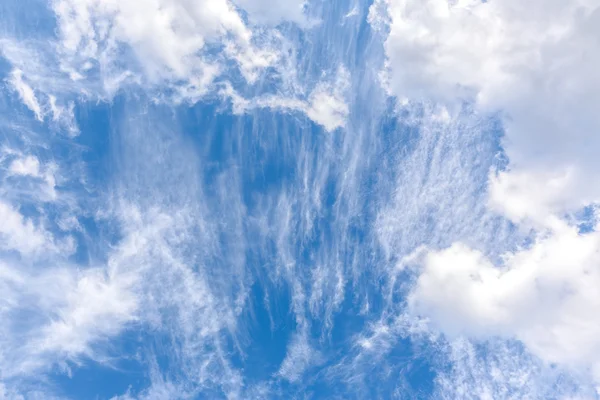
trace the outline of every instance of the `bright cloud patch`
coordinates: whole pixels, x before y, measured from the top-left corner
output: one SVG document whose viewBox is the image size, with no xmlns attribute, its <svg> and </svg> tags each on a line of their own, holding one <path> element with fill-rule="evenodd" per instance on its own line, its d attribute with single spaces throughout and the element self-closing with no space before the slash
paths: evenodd
<svg viewBox="0 0 600 400">
<path fill-rule="evenodd" d="M 600 325 L 594 316 L 600 306 L 600 301 L 596 289 L 600 281 L 598 266 L 600 254 L 599 236 L 596 232 L 580 235 L 575 228 L 564 226 L 547 237 L 541 237 L 529 248 L 507 255 L 503 266 L 497 267 L 483 255 L 462 245 L 456 244 L 445 250 L 428 253 L 423 262 L 423 270 L 409 299 L 409 309 L 413 314 L 427 316 L 434 327 L 452 335 L 464 335 L 482 338 L 498 336 L 519 339 L 534 353 L 544 360 L 576 368 L 589 368 L 597 377 L 599 365 L 598 358 Z"/>
<path fill-rule="evenodd" d="M 43 120 L 43 115 L 40 104 L 39 104 L 33 89 L 25 82 L 23 80 L 23 71 L 16 69 L 12 73 L 9 82 L 18 94 L 24 104 L 34 113 L 35 117 L 39 120 Z"/>
<path fill-rule="evenodd" d="M 210 56 L 206 48 L 212 45 L 223 45 L 224 54 L 235 60 L 246 77 L 251 80 L 256 79 L 256 69 L 268 66 L 274 61 L 275 55 L 255 48 L 252 43 L 252 33 L 232 4 L 225 0 L 209 2 L 167 1 L 160 0 L 147 2 L 141 7 L 137 1 L 83 1 L 59 0 L 52 3 L 59 22 L 61 45 L 60 49 L 66 62 L 63 66 L 75 80 L 84 79 L 92 69 L 101 68 L 105 74 L 119 74 L 125 77 L 132 72 L 120 65 L 119 59 L 126 56 L 124 52 L 130 50 L 136 55 L 136 60 L 151 82 L 163 80 L 172 81 L 180 80 L 210 84 L 220 69 L 219 56 Z M 206 87 L 196 87 L 200 91 L 205 91 Z"/>
<path fill-rule="evenodd" d="M 597 131 L 600 121 L 594 109 L 600 102 L 600 81 L 593 68 L 600 62 L 600 45 L 597 40 L 600 14 L 598 4 L 593 1 L 520 2 L 516 1 L 457 1 L 435 0 L 422 2 L 388 0 L 386 10 L 390 23 L 385 46 L 388 59 L 387 84 L 394 95 L 408 98 L 434 99 L 443 102 L 474 101 L 481 111 L 501 112 L 505 117 L 506 135 L 504 146 L 514 171 L 532 176 L 528 179 L 546 182 L 572 172 L 564 187 L 563 206 L 570 208 L 580 206 L 582 201 L 598 201 L 597 185 L 590 185 L 597 165 L 594 149 L 599 146 Z M 372 20 L 384 18 L 374 8 Z M 540 196 L 532 191 L 522 196 Z"/>
<path fill-rule="evenodd" d="M 445 250 L 430 252 L 423 261 L 423 269 L 409 298 L 410 312 L 426 317 L 435 328 L 452 336 L 463 335 L 484 339 L 499 336 L 518 339 L 543 360 L 573 367 L 597 369 L 597 324 L 593 314 L 600 308 L 595 292 L 599 247 L 593 216 L 588 233 L 582 233 L 572 215 L 600 201 L 597 176 L 598 113 L 592 110 L 600 104 L 598 77 L 592 66 L 600 64 L 598 34 L 600 9 L 597 3 L 588 1 L 547 2 L 489 1 L 419 1 L 391 0 L 377 3 L 371 10 L 371 23 L 388 24 L 389 32 L 385 44 L 387 59 L 385 82 L 390 92 L 401 98 L 430 99 L 453 106 L 461 102 L 472 102 L 480 113 L 500 112 L 506 131 L 502 143 L 509 160 L 508 170 L 490 173 L 488 207 L 519 225 L 520 229 L 534 229 L 533 244 L 505 255 L 499 267 L 478 251 L 457 243 Z"/>
</svg>

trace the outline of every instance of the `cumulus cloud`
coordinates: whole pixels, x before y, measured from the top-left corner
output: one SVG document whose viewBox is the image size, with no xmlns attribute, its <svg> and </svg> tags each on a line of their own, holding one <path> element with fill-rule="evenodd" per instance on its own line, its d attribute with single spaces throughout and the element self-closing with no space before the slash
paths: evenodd
<svg viewBox="0 0 600 400">
<path fill-rule="evenodd" d="M 148 82 L 200 82 L 207 86 L 217 76 L 222 65 L 219 55 L 214 50 L 219 48 L 225 56 L 235 61 L 246 78 L 250 81 L 256 80 L 257 70 L 271 65 L 276 58 L 274 52 L 254 46 L 252 30 L 247 26 L 236 8 L 227 0 L 197 2 L 186 0 L 150 0 L 141 5 L 138 1 L 56 0 L 51 3 L 58 20 L 60 43 L 58 50 L 62 55 L 63 67 L 75 81 L 97 74 L 99 65 L 104 74 L 111 74 L 113 78 L 125 77 L 141 69 Z M 203 92 L 207 87 L 196 88 Z M 130 52 L 135 56 L 132 60 L 129 56 Z"/>
<path fill-rule="evenodd" d="M 600 340 L 600 324 L 595 316 L 600 308 L 600 299 L 597 288 L 600 283 L 600 235 L 596 232 L 581 235 L 575 227 L 564 225 L 546 237 L 540 237 L 531 247 L 507 254 L 503 266 L 496 265 L 479 252 L 460 244 L 455 244 L 447 249 L 428 253 L 423 261 L 423 269 L 408 300 L 410 310 L 413 314 L 426 316 L 433 327 L 455 337 L 462 335 L 483 339 L 496 336 L 521 340 L 538 357 L 550 363 L 556 363 L 577 369 L 590 368 L 599 380 Z"/>
<path fill-rule="evenodd" d="M 35 93 L 31 86 L 23 80 L 23 73 L 20 69 L 16 69 L 12 71 L 10 79 L 8 80 L 11 85 L 18 94 L 24 104 L 33 112 L 35 116 L 39 121 L 43 121 L 43 114 L 42 110 Z"/>
<path fill-rule="evenodd" d="M 324 126 L 329 131 L 345 126 L 349 111 L 348 106 L 344 100 L 341 92 L 345 86 L 343 75 L 340 82 L 332 88 L 326 85 L 320 85 L 311 93 L 306 111 L 307 116 L 316 122 Z"/>
<path fill-rule="evenodd" d="M 504 125 L 503 149 L 509 160 L 507 170 L 489 172 L 489 209 L 507 218 L 522 228 L 533 229 L 532 244 L 507 254 L 499 265 L 477 250 L 457 242 L 445 250 L 433 250 L 423 258 L 421 272 L 409 298 L 409 308 L 412 314 L 428 318 L 433 327 L 451 336 L 464 335 L 481 339 L 497 336 L 519 339 L 532 352 L 545 361 L 594 370 L 597 378 L 598 343 L 595 339 L 600 328 L 593 316 L 600 308 L 594 289 L 600 283 L 596 277 L 600 247 L 596 225 L 587 233 L 581 233 L 571 215 L 600 201 L 597 158 L 600 94 L 600 80 L 595 70 L 600 61 L 599 23 L 600 7 L 597 2 L 585 0 L 555 1 L 531 1 L 429 0 L 420 2 L 404 0 L 383 0 L 375 3 L 371 9 L 370 22 L 386 34 L 385 47 L 388 62 L 382 76 L 389 93 L 401 99 L 434 101 L 452 108 L 463 102 L 473 103 L 480 114 L 499 113 Z"/>
<path fill-rule="evenodd" d="M 385 73 L 389 90 L 398 97 L 414 99 L 431 99 L 441 102 L 474 101 L 481 112 L 501 111 L 507 131 L 503 146 L 511 162 L 511 169 L 521 176 L 528 174 L 530 180 L 547 181 L 570 175 L 564 182 L 564 192 L 572 194 L 562 196 L 562 211 L 599 198 L 598 185 L 589 185 L 595 178 L 597 158 L 593 150 L 599 146 L 597 131 L 600 122 L 596 109 L 600 101 L 600 80 L 594 71 L 600 60 L 600 45 L 597 40 L 600 12 L 597 2 L 585 0 L 555 1 L 491 1 L 467 0 L 463 1 L 431 0 L 420 2 L 401 0 L 387 0 L 372 9 L 372 22 L 389 21 L 389 35 L 384 43 L 388 61 Z M 519 190 L 526 193 L 517 196 L 541 195 L 526 185 L 520 185 Z M 550 198 L 544 198 L 542 202 L 556 202 Z"/>
<path fill-rule="evenodd" d="M 48 4 L 56 19 L 56 37 L 44 41 L 36 40 L 22 41 L 5 34 L 0 40 L 0 51 L 16 67 L 11 82 L 25 103 L 41 122 L 46 112 L 55 119 L 71 112 L 71 103 L 59 104 L 55 101 L 66 94 L 97 98 L 111 98 L 122 88 L 128 85 L 146 85 L 146 89 L 155 89 L 161 84 L 188 100 L 196 101 L 212 91 L 215 78 L 241 74 L 245 83 L 254 84 L 267 67 L 276 67 L 285 54 L 280 53 L 282 35 L 276 28 L 276 22 L 288 21 L 303 22 L 303 4 L 295 0 L 286 3 L 268 4 L 260 0 L 243 1 L 241 5 L 228 0 L 208 1 L 174 0 L 148 0 L 141 4 L 137 1 L 53 0 Z M 46 106 L 39 101 L 40 92 L 51 96 Z M 246 12 L 258 18 L 255 25 L 247 21 Z M 170 97 L 165 92 L 156 94 L 157 98 Z"/>
</svg>

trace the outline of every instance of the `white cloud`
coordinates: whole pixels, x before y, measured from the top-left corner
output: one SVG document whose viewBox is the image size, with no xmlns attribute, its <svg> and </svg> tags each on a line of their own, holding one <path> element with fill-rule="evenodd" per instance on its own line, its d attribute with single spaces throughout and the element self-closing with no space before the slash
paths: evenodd
<svg viewBox="0 0 600 400">
<path fill-rule="evenodd" d="M 503 266 L 496 266 L 482 254 L 463 245 L 455 244 L 446 250 L 429 252 L 423 261 L 423 269 L 409 298 L 409 309 L 413 314 L 427 317 L 434 328 L 454 337 L 461 335 L 483 339 L 495 336 L 520 339 L 532 352 L 543 360 L 575 368 L 591 368 L 600 380 L 600 323 L 595 316 L 600 309 L 600 296 L 597 290 L 600 284 L 600 232 L 580 234 L 576 227 L 563 224 L 539 238 L 531 247 L 507 254 Z"/>
<path fill-rule="evenodd" d="M 310 93 L 307 99 L 296 98 L 279 95 L 266 95 L 248 99 L 242 97 L 228 84 L 223 87 L 220 92 L 221 96 L 231 99 L 234 113 L 241 114 L 256 108 L 265 108 L 303 112 L 313 121 L 322 126 L 329 132 L 345 127 L 349 113 L 349 107 L 346 101 L 349 84 L 349 73 L 344 67 L 338 69 L 336 78 L 333 82 L 327 81 L 319 82 Z"/>
<path fill-rule="evenodd" d="M 319 86 L 310 94 L 308 106 L 306 113 L 309 118 L 325 127 L 326 130 L 331 131 L 345 126 L 347 117 L 349 113 L 349 109 L 341 94 L 337 88 L 332 89 L 325 86 Z"/>
<path fill-rule="evenodd" d="M 54 95 L 48 95 L 48 105 L 50 110 L 52 121 L 59 124 L 62 129 L 65 129 L 69 136 L 77 136 L 79 133 L 79 128 L 77 124 L 75 116 L 74 111 L 75 106 L 73 101 L 68 102 L 67 106 L 63 105 L 60 105 Z"/>
<path fill-rule="evenodd" d="M 296 383 L 303 375 L 308 368 L 319 363 L 321 358 L 320 354 L 312 348 L 308 342 L 307 333 L 299 333 L 294 336 L 289 344 L 286 356 L 280 367 L 278 374 L 285 379 Z"/>
<path fill-rule="evenodd" d="M 413 99 L 431 99 L 445 103 L 454 103 L 461 100 L 474 101 L 481 111 L 500 111 L 504 117 L 506 132 L 504 147 L 516 177 L 507 179 L 551 182 L 562 177 L 570 170 L 570 177 L 560 204 L 564 208 L 580 206 L 582 202 L 599 201 L 600 185 L 595 184 L 598 159 L 593 149 L 600 147 L 597 129 L 600 124 L 600 117 L 596 110 L 600 102 L 600 79 L 595 71 L 600 62 L 600 44 L 596 39 L 599 33 L 600 7 L 596 1 L 584 0 L 554 1 L 530 1 L 430 0 L 419 2 L 404 0 L 386 0 L 385 7 L 373 8 L 371 19 L 374 24 L 389 21 L 389 33 L 385 45 L 388 62 L 386 73 L 388 86 L 392 94 Z M 535 196 L 540 202 L 558 204 L 554 198 L 540 199 L 541 193 L 526 185 L 521 185 L 519 197 Z"/>
<path fill-rule="evenodd" d="M 9 168 L 10 173 L 17 175 L 22 175 L 36 177 L 40 177 L 40 164 L 38 158 L 30 155 L 24 158 L 19 159 L 15 159 L 11 164 Z"/>
<path fill-rule="evenodd" d="M 355 17 L 359 15 L 359 10 L 357 6 L 355 6 L 345 15 L 344 16 L 345 19 Z"/>
<path fill-rule="evenodd" d="M 63 68 L 70 72 L 72 79 L 79 80 L 93 73 L 96 64 L 100 64 L 105 72 L 115 76 L 141 69 L 150 82 L 171 81 L 194 81 L 209 84 L 216 68 L 221 64 L 218 54 L 210 55 L 207 46 L 224 44 L 224 54 L 237 62 L 242 72 L 249 81 L 256 79 L 257 70 L 272 64 L 276 57 L 272 51 L 256 48 L 252 43 L 253 33 L 246 25 L 235 7 L 228 0 L 207 1 L 173 0 L 149 0 L 141 4 L 137 1 L 55 0 L 52 4 L 57 17 L 61 40 L 59 50 L 63 58 Z M 134 60 L 128 59 L 128 50 L 136 55 Z"/>
<path fill-rule="evenodd" d="M 66 398 L 62 396 L 58 396 L 54 394 L 50 393 L 46 390 L 34 387 L 23 390 L 19 390 L 15 387 L 13 387 L 18 385 L 4 384 L 0 381 L 0 400 L 66 400 Z"/>
<path fill-rule="evenodd" d="M 24 103 L 33 110 L 40 122 L 47 113 L 55 120 L 67 118 L 72 112 L 70 103 L 58 104 L 55 99 L 62 99 L 64 94 L 95 98 L 112 98 L 118 90 L 128 85 L 146 85 L 147 89 L 155 89 L 162 85 L 181 95 L 190 94 L 184 99 L 194 101 L 210 92 L 217 77 L 229 72 L 233 64 L 248 83 L 254 84 L 265 68 L 275 66 L 285 54 L 281 53 L 281 33 L 271 24 L 290 19 L 303 20 L 302 4 L 297 4 L 297 12 L 289 5 L 265 3 L 260 0 L 246 1 L 244 5 L 256 11 L 262 25 L 251 25 L 246 22 L 241 10 L 229 0 L 146 0 L 141 3 L 134 0 L 51 0 L 50 6 L 56 17 L 57 37 L 47 41 L 22 41 L 6 36 L 0 38 L 0 51 L 15 66 L 14 82 L 19 88 Z M 50 97 L 47 105 L 38 97 L 42 92 Z M 262 11 L 269 9 L 268 17 Z"/>
<path fill-rule="evenodd" d="M 119 134 L 115 138 L 123 153 L 117 154 L 120 173 L 115 176 L 115 192 L 110 202 L 122 228 L 120 232 L 124 239 L 118 245 L 120 252 L 109 259 L 109 268 L 140 279 L 132 287 L 138 301 L 135 329 L 150 330 L 154 336 L 167 339 L 169 346 L 143 349 L 144 365 L 155 357 L 163 360 L 150 377 L 151 383 L 149 389 L 129 395 L 140 398 L 160 398 L 172 390 L 195 397 L 201 392 L 220 391 L 233 398 L 243 385 L 239 370 L 230 364 L 230 344 L 237 341 L 237 325 L 248 295 L 246 284 L 244 222 L 245 211 L 235 185 L 237 172 L 225 173 L 216 181 L 210 192 L 217 198 L 204 195 L 202 168 L 195 146 L 190 146 L 186 135 L 173 128 L 173 120 L 163 115 L 172 113 L 170 107 L 157 106 L 152 113 L 132 112 L 116 123 Z"/>
<path fill-rule="evenodd" d="M 407 154 L 399 154 L 393 158 L 397 171 L 390 197 L 385 199 L 387 206 L 379 210 L 375 227 L 379 241 L 389 258 L 403 258 L 419 247 L 425 245 L 434 248 L 449 246 L 456 240 L 501 252 L 510 247 L 515 240 L 510 231 L 509 224 L 491 213 L 486 205 L 487 194 L 482 188 L 486 185 L 490 168 L 493 164 L 496 150 L 493 129 L 484 118 L 463 113 L 448 117 L 444 109 L 431 105 L 420 106 L 409 104 L 403 109 L 407 114 L 403 120 L 406 125 L 399 132 L 418 129 L 418 137 L 398 138 Z"/>
<path fill-rule="evenodd" d="M 480 114 L 500 112 L 505 128 L 503 147 L 510 162 L 507 171 L 490 172 L 488 204 L 493 212 L 503 215 L 523 228 L 535 229 L 531 247 L 507 253 L 502 265 L 496 265 L 480 252 L 459 243 L 445 250 L 431 252 L 423 259 L 423 269 L 408 301 L 411 312 L 428 318 L 433 327 L 450 335 L 465 335 L 482 339 L 494 336 L 519 339 L 541 359 L 577 368 L 592 368 L 597 375 L 600 344 L 596 339 L 600 329 L 594 316 L 600 309 L 600 300 L 592 288 L 599 284 L 596 267 L 599 263 L 600 245 L 597 231 L 581 235 L 565 215 L 600 202 L 600 182 L 597 175 L 600 119 L 600 76 L 595 72 L 600 62 L 600 3 L 591 0 L 533 1 L 428 0 L 424 1 L 387 0 L 375 2 L 369 18 L 375 27 L 390 29 L 385 44 L 387 64 L 384 76 L 388 91 L 401 99 L 430 100 L 452 107 L 463 101 L 472 102 Z"/>
<path fill-rule="evenodd" d="M 27 155 L 12 159 L 7 172 L 8 177 L 18 177 L 22 179 L 30 179 L 33 186 L 32 192 L 35 192 L 35 196 L 44 201 L 53 201 L 57 200 L 58 196 L 56 189 L 57 184 L 56 179 L 58 173 L 58 169 L 57 165 L 51 162 L 41 167 L 38 158 L 32 155 Z"/>
<path fill-rule="evenodd" d="M 24 105 L 26 105 L 34 114 L 36 118 L 41 122 L 44 118 L 42 110 L 35 93 L 32 87 L 26 83 L 23 79 L 23 72 L 19 69 L 14 69 L 12 72 L 8 81 L 12 86 L 14 90 L 18 93 Z"/>
<path fill-rule="evenodd" d="M 107 276 L 104 268 L 94 268 L 82 271 L 69 267 L 52 267 L 42 272 L 34 272 L 22 266 L 18 269 L 3 263 L 0 281 L 6 295 L 1 315 L 4 322 L 3 345 L 11 350 L 4 351 L 0 360 L 5 378 L 27 375 L 39 370 L 45 369 L 68 360 L 77 362 L 81 357 L 96 358 L 93 347 L 97 342 L 119 333 L 127 322 L 133 319 L 137 304 L 128 280 L 121 276 Z M 21 316 L 25 313 L 30 316 L 25 322 Z"/>
<path fill-rule="evenodd" d="M 274 3 L 257 0 L 228 1 L 146 0 L 143 6 L 133 0 L 52 0 L 50 4 L 57 20 L 57 40 L 48 48 L 47 43 L 31 42 L 24 43 L 7 38 L 0 39 L 0 49 L 22 78 L 19 82 L 27 82 L 35 103 L 28 101 L 40 121 L 47 117 L 72 137 L 79 133 L 74 110 L 73 95 L 95 99 L 110 99 L 123 87 L 141 85 L 148 89 L 155 101 L 196 102 L 220 87 L 214 81 L 229 74 L 233 63 L 248 85 L 260 84 L 261 74 L 267 70 L 278 75 L 283 81 L 278 91 L 281 95 L 259 97 L 255 106 L 301 111 L 328 130 L 344 127 L 349 111 L 341 87 L 347 84 L 348 72 L 341 68 L 335 82 L 320 83 L 306 100 L 305 89 L 297 82 L 295 46 L 276 25 L 285 21 L 295 22 L 305 29 L 314 25 L 305 15 L 306 2 L 295 0 Z M 249 23 L 242 15 L 248 11 Z M 302 101 L 294 97 L 301 92 Z"/>
<path fill-rule="evenodd" d="M 48 352 L 57 353 L 69 359 L 84 355 L 90 356 L 90 346 L 96 341 L 114 336 L 120 332 L 125 324 L 135 319 L 135 313 L 137 309 L 137 297 L 131 289 L 136 278 L 122 274 L 108 276 L 103 268 L 87 270 L 68 278 L 66 287 L 55 287 L 62 291 L 64 304 L 50 310 L 54 317 L 52 321 L 40 330 L 40 339 L 30 344 L 38 352 L 44 353 Z M 53 277 L 43 279 L 44 283 L 53 284 L 57 280 Z M 31 284 L 36 281 L 29 280 Z"/>
<path fill-rule="evenodd" d="M 39 84 L 40 76 L 34 76 L 33 82 L 29 82 L 29 78 L 20 67 L 24 66 L 16 64 L 16 67 L 12 70 L 7 81 L 15 92 L 17 92 L 23 104 L 29 108 L 34 114 L 38 121 L 43 122 L 49 115 L 51 120 L 59 129 L 64 131 L 70 136 L 76 136 L 79 132 L 74 113 L 74 104 L 71 100 L 67 106 L 62 105 L 54 95 L 48 94 L 43 90 L 48 84 Z M 9 58 L 15 55 L 14 45 L 0 39 L 0 50 Z M 26 61 L 30 67 L 35 62 Z M 54 78 L 49 78 L 49 80 L 54 80 Z M 22 54 L 16 57 L 22 57 Z"/>
<path fill-rule="evenodd" d="M 56 252 L 64 246 L 57 246 L 51 233 L 42 226 L 37 225 L 30 219 L 25 218 L 19 211 L 10 205 L 0 200 L 0 218 L 3 222 L 0 226 L 0 248 L 4 250 L 14 250 L 26 256 L 38 254 L 45 252 Z"/>
<path fill-rule="evenodd" d="M 71 266 L 61 267 L 50 267 L 44 271 L 35 271 L 23 265 L 17 267 L 4 263 L 0 263 L 0 286 L 3 290 L 3 300 L 0 315 L 3 321 L 1 340 L 4 350 L 0 356 L 4 379 L 26 377 L 37 372 L 44 372 L 56 365 L 66 366 L 65 361 L 78 362 L 82 359 L 102 359 L 103 352 L 97 347 L 105 340 L 121 332 L 128 322 L 134 321 L 137 303 L 128 281 L 123 275 L 115 276 L 107 276 L 104 268 L 95 268 L 79 271 Z"/>
</svg>

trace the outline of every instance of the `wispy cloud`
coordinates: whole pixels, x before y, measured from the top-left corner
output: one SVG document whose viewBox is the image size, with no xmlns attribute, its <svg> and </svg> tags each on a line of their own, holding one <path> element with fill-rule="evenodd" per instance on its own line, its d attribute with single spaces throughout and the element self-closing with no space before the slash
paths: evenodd
<svg viewBox="0 0 600 400">
<path fill-rule="evenodd" d="M 23 73 L 20 69 L 15 69 L 11 74 L 9 82 L 14 89 L 18 94 L 24 104 L 33 112 L 35 116 L 39 121 L 43 121 L 43 114 L 41 108 L 34 91 L 27 83 L 23 81 Z"/>
<path fill-rule="evenodd" d="M 400 0 L 389 0 L 374 15 L 385 15 L 389 20 L 389 35 L 386 41 L 388 87 L 393 95 L 415 99 L 432 99 L 448 104 L 464 101 L 471 102 L 482 112 L 499 112 L 504 116 L 505 132 L 504 149 L 511 162 L 510 173 L 532 181 L 550 182 L 571 171 L 561 201 L 562 211 L 567 211 L 598 199 L 598 195 L 588 183 L 595 168 L 595 158 L 585 149 L 597 141 L 594 126 L 599 125 L 592 105 L 600 102 L 597 89 L 600 83 L 590 67 L 598 63 L 598 43 L 592 39 L 596 34 L 597 5 L 586 1 L 569 1 L 549 5 L 545 2 L 495 2 L 434 0 L 418 3 Z M 515 185 L 510 192 L 518 196 L 541 196 L 532 186 L 524 185 L 518 188 L 523 194 L 517 194 Z M 544 203 L 557 201 L 549 198 L 538 200 Z"/>
<path fill-rule="evenodd" d="M 259 108 L 266 108 L 281 111 L 291 111 L 302 112 L 316 123 L 322 125 L 328 132 L 345 126 L 348 118 L 349 108 L 345 98 L 348 92 L 349 80 L 349 72 L 344 68 L 339 68 L 333 82 L 324 81 L 317 84 L 306 99 L 298 98 L 289 98 L 282 95 L 267 95 L 255 97 L 249 100 L 242 97 L 234 90 L 230 84 L 226 84 L 219 92 L 223 97 L 231 100 L 234 113 L 241 114 Z"/>
<path fill-rule="evenodd" d="M 141 377 L 105 395 L 114 399 L 328 397 L 548 398 L 557 395 L 590 397 L 598 379 L 596 305 L 597 228 L 594 135 L 597 77 L 593 74 L 597 5 L 581 0 L 553 4 L 435 0 L 419 2 L 397 0 L 324 2 L 243 0 L 235 1 L 147 0 L 53 0 L 42 10 L 47 37 L 6 24 L 0 39 L 4 78 L 0 104 L 7 111 L 0 122 L 0 398 L 48 398 L 62 390 L 62 375 L 81 380 L 77 373 L 135 365 Z"/>
</svg>

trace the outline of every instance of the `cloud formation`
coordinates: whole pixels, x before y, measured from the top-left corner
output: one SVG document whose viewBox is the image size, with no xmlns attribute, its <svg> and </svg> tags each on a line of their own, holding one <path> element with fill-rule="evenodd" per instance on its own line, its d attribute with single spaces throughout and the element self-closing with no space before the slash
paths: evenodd
<svg viewBox="0 0 600 400">
<path fill-rule="evenodd" d="M 473 101 L 481 112 L 501 112 L 506 131 L 503 146 L 516 176 L 506 178 L 514 192 L 523 192 L 523 197 L 537 196 L 541 207 L 552 206 L 556 212 L 565 212 L 598 200 L 597 185 L 589 185 L 597 165 L 597 157 L 589 150 L 598 146 L 597 138 L 598 114 L 593 110 L 600 101 L 600 81 L 593 67 L 599 63 L 600 45 L 596 39 L 598 32 L 599 6 L 593 1 L 582 0 L 560 1 L 459 1 L 435 0 L 420 2 L 391 0 L 380 2 L 388 7 L 373 8 L 371 19 L 375 22 L 389 19 L 389 33 L 385 45 L 388 61 L 386 82 L 391 93 L 402 98 L 434 100 L 449 104 L 464 101 Z M 559 200 L 550 194 L 543 199 L 522 179 L 548 182 L 563 178 L 563 194 Z M 507 185 L 491 181 L 498 191 Z"/>
<path fill-rule="evenodd" d="M 423 261 L 423 270 L 408 300 L 410 311 L 416 315 L 427 316 L 435 328 L 455 337 L 462 335 L 480 338 L 499 336 L 519 339 L 537 356 L 547 361 L 577 368 L 590 367 L 597 375 L 600 344 L 597 339 L 600 326 L 594 316 L 600 306 L 596 288 L 600 281 L 597 265 L 600 257 L 598 232 L 580 236 L 576 228 L 565 226 L 546 238 L 539 238 L 531 247 L 507 255 L 503 265 L 496 266 L 480 253 L 458 244 L 444 250 L 428 253 Z"/>
<path fill-rule="evenodd" d="M 433 328 L 452 337 L 463 335 L 483 340 L 495 337 L 515 338 L 523 342 L 531 352 L 547 362 L 575 368 L 590 368 L 598 381 L 596 333 L 600 327 L 593 316 L 600 306 L 594 292 L 600 246 L 598 242 L 596 217 L 588 213 L 585 218 L 590 228 L 582 232 L 577 214 L 599 202 L 597 171 L 598 126 L 599 80 L 593 66 L 600 64 L 598 34 L 600 6 L 594 1 L 459 1 L 433 0 L 421 2 L 387 0 L 378 2 L 370 9 L 372 25 L 389 31 L 384 45 L 388 61 L 382 80 L 390 93 L 400 99 L 431 100 L 452 108 L 463 102 L 472 103 L 480 115 L 499 113 L 504 127 L 503 149 L 509 161 L 507 169 L 492 169 L 489 176 L 488 205 L 490 211 L 506 217 L 524 231 L 533 230 L 532 243 L 505 254 L 500 262 L 491 260 L 480 251 L 458 242 L 443 250 L 433 250 L 424 256 L 418 279 L 408 301 L 410 314 L 426 318 Z M 490 243 L 471 243 L 485 250 Z"/>
</svg>

